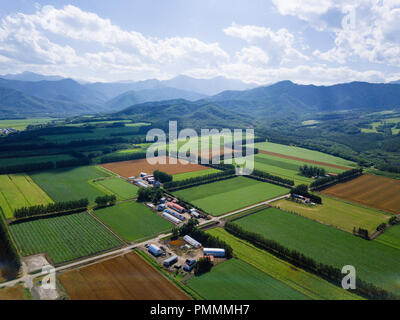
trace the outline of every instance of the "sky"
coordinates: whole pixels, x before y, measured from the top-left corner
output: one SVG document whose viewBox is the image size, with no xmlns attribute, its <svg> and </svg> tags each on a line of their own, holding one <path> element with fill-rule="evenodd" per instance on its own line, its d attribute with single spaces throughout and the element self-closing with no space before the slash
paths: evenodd
<svg viewBox="0 0 400 320">
<path fill-rule="evenodd" d="M 182 74 L 197 78 L 209 78 L 220 76 L 261 85 L 288 79 L 296 83 L 324 85 L 354 81 L 386 82 L 400 79 L 400 0 L 206 0 L 87 0 L 71 1 L 55 0 L 51 1 L 3 0 L 0 5 L 0 74 L 12 74 L 28 71 L 49 75 L 55 75 L 87 81 L 134 81 L 157 78 L 163 80 Z"/>
</svg>

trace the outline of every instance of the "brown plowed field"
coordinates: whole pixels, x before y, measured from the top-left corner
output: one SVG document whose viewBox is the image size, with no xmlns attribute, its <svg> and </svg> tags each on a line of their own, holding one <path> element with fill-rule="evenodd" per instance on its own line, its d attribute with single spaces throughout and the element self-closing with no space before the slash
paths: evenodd
<svg viewBox="0 0 400 320">
<path fill-rule="evenodd" d="M 165 172 L 171 175 L 176 174 L 209 169 L 208 167 L 203 166 L 187 162 L 182 163 L 178 160 L 178 164 L 169 164 L 169 158 L 167 158 L 167 164 L 160 164 L 150 165 L 147 161 L 147 159 L 143 159 L 110 163 L 101 165 L 105 168 L 119 175 L 124 177 L 139 176 L 141 172 L 145 172 L 149 174 L 153 174 L 153 171 L 158 170 Z"/>
<path fill-rule="evenodd" d="M 21 286 L 23 285 L 14 285 L 16 286 L 0 289 L 0 301 L 3 300 L 25 300 L 25 296 L 23 287 Z"/>
<path fill-rule="evenodd" d="M 371 175 L 363 175 L 358 178 L 344 183 L 338 184 L 322 191 L 322 193 L 347 200 L 360 203 L 367 206 L 397 214 L 400 213 L 400 180 L 397 180 L 379 176 Z"/>
<path fill-rule="evenodd" d="M 134 252 L 82 268 L 64 273 L 59 276 L 59 280 L 72 300 L 188 300 L 189 298 L 179 289 L 165 278 L 156 270 L 144 260 Z"/>
<path fill-rule="evenodd" d="M 316 165 L 320 165 L 328 167 L 335 168 L 343 170 L 347 170 L 351 169 L 350 167 L 342 166 L 329 163 L 311 160 L 295 157 L 290 156 L 278 153 L 261 150 L 259 150 L 260 155 L 261 154 L 265 154 L 278 157 L 295 160 L 298 161 L 309 163 Z"/>
</svg>

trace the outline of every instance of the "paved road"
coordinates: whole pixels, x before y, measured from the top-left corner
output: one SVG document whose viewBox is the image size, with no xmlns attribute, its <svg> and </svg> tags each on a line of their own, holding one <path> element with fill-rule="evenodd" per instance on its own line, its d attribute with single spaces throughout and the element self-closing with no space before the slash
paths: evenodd
<svg viewBox="0 0 400 320">
<path fill-rule="evenodd" d="M 55 268 L 56 272 L 84 265 L 100 260 L 122 254 L 131 250 L 137 247 L 152 243 L 153 242 L 158 242 L 160 239 L 172 235 L 169 233 L 159 235 L 155 238 L 150 239 L 139 243 L 135 243 L 118 249 L 94 256 L 90 257 Z M 228 213 L 221 216 L 216 217 L 212 217 L 210 220 L 206 220 L 200 223 L 199 222 L 199 226 L 213 222 L 220 222 L 220 220 L 235 214 L 257 207 L 261 205 L 267 205 L 275 201 L 285 198 L 289 197 L 289 193 L 285 195 L 281 196 L 253 205 L 234 211 Z M 39 273 L 31 275 L 26 272 L 26 269 L 23 265 L 22 270 L 23 275 L 20 278 L 0 284 L 0 288 L 6 287 L 10 287 L 22 282 L 29 285 L 36 278 L 43 275 Z"/>
</svg>

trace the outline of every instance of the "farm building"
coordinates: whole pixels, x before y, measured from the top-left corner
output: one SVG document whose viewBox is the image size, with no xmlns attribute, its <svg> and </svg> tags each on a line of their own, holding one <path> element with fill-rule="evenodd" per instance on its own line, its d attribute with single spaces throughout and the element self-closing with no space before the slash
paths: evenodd
<svg viewBox="0 0 400 320">
<path fill-rule="evenodd" d="M 215 248 L 204 248 L 203 251 L 204 256 L 224 257 L 225 255 L 225 249 Z"/>
<path fill-rule="evenodd" d="M 191 270 L 194 268 L 195 264 L 191 265 L 184 264 L 186 265 L 183 266 L 183 270 L 187 272 L 193 271 Z"/>
<path fill-rule="evenodd" d="M 149 175 L 148 174 L 143 172 L 141 172 L 140 175 L 140 177 L 144 177 Z"/>
<path fill-rule="evenodd" d="M 189 210 L 189 213 L 194 217 L 198 219 L 200 218 L 200 214 L 194 209 L 193 208 Z"/>
<path fill-rule="evenodd" d="M 162 211 L 165 210 L 166 207 L 165 204 L 160 204 L 157 209 L 158 211 Z"/>
<path fill-rule="evenodd" d="M 185 235 L 183 238 L 186 242 L 190 244 L 194 247 L 196 248 L 200 248 L 201 247 L 201 243 L 200 243 L 188 235 Z"/>
<path fill-rule="evenodd" d="M 142 187 L 147 188 L 149 186 L 144 183 L 138 180 L 134 182 L 140 187 Z"/>
<path fill-rule="evenodd" d="M 158 247 L 152 244 L 148 247 L 148 250 L 153 256 L 157 257 L 163 254 L 163 251 Z"/>
<path fill-rule="evenodd" d="M 199 258 L 201 259 L 209 259 L 212 264 L 214 263 L 214 256 L 210 255 L 212 256 L 205 256 Z"/>
<path fill-rule="evenodd" d="M 178 256 L 171 256 L 171 257 L 163 261 L 163 265 L 166 267 L 169 267 L 174 264 L 178 261 Z"/>
<path fill-rule="evenodd" d="M 163 196 L 160 200 L 160 203 L 163 204 L 166 202 L 166 198 L 164 197 Z"/>
<path fill-rule="evenodd" d="M 182 221 L 186 220 L 184 219 L 186 218 L 177 213 L 169 210 L 167 210 L 163 211 L 169 214 Z"/>
<path fill-rule="evenodd" d="M 166 212 L 165 211 L 162 215 L 162 217 L 163 217 L 168 220 L 176 224 L 179 224 L 181 221 L 173 216 Z"/>
<path fill-rule="evenodd" d="M 180 213 L 182 213 L 186 210 L 183 207 L 177 204 L 172 202 L 171 204 L 171 202 L 167 205 L 171 208 Z"/>
</svg>

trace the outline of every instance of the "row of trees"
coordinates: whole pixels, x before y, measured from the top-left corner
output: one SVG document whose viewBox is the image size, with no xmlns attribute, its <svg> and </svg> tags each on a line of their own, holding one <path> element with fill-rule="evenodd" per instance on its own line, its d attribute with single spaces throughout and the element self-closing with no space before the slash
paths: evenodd
<svg viewBox="0 0 400 320">
<path fill-rule="evenodd" d="M 364 169 L 360 168 L 356 168 L 358 169 L 352 169 L 341 173 L 336 176 L 333 176 L 321 178 L 316 180 L 310 184 L 310 188 L 314 189 L 318 189 L 326 186 L 342 182 L 344 182 L 362 175 Z"/>
<path fill-rule="evenodd" d="M 158 181 L 162 183 L 172 182 L 171 181 L 173 180 L 173 176 L 161 171 L 157 170 L 153 172 L 154 178 Z"/>
<path fill-rule="evenodd" d="M 292 180 L 269 174 L 269 173 L 258 170 L 253 170 L 253 172 L 251 176 L 254 177 L 264 179 L 274 183 L 281 184 L 289 186 L 294 186 L 295 182 Z"/>
<path fill-rule="evenodd" d="M 138 152 L 136 153 L 129 153 L 123 154 L 109 155 L 105 156 L 100 159 L 100 163 L 107 163 L 132 160 L 142 159 L 146 158 L 146 152 Z"/>
<path fill-rule="evenodd" d="M 14 217 L 18 219 L 46 214 L 53 213 L 64 213 L 88 208 L 89 202 L 87 198 L 78 200 L 74 201 L 60 202 L 52 203 L 45 205 L 41 205 L 26 207 L 24 207 L 14 210 Z"/>
<path fill-rule="evenodd" d="M 318 204 L 322 204 L 322 198 L 316 195 L 309 193 L 308 188 L 308 186 L 304 184 L 301 184 L 291 189 L 290 193 L 292 197 L 295 195 L 300 195 L 302 196 L 310 199 L 310 201 Z"/>
<path fill-rule="evenodd" d="M 303 165 L 305 166 L 301 166 L 299 169 L 300 174 L 306 177 L 310 177 L 321 176 L 325 176 L 326 172 L 327 171 L 323 168 L 317 167 L 318 166 L 313 166 Z"/>
<path fill-rule="evenodd" d="M 167 190 L 175 190 L 189 187 L 208 183 L 226 179 L 231 178 L 236 175 L 235 174 L 235 170 L 227 170 L 220 172 L 192 178 L 191 178 L 179 181 L 173 181 L 164 183 L 164 188 Z"/>
<path fill-rule="evenodd" d="M 6 272 L 5 275 L 8 278 L 13 278 L 17 275 L 19 270 L 21 266 L 21 260 L 13 241 L 12 242 L 11 236 L 9 232 L 4 218 L 2 212 L 0 214 L 0 245 L 3 249 L 3 253 L 6 261 L 8 262 L 10 266 L 11 272 Z M 0 212 L 2 209 L 0 206 Z"/>
<path fill-rule="evenodd" d="M 273 240 L 266 239 L 262 235 L 245 230 L 241 227 L 228 221 L 225 225 L 225 229 L 233 235 L 250 242 L 256 246 L 273 253 L 303 268 L 311 271 L 339 285 L 340 285 L 344 275 L 341 272 L 341 270 L 335 267 L 317 262 L 312 258 L 306 256 L 298 251 L 290 249 Z M 395 299 L 399 299 L 397 297 L 387 291 L 358 279 L 357 282 L 357 288 L 353 291 L 369 299 L 380 299 L 384 300 Z"/>
<path fill-rule="evenodd" d="M 114 195 L 110 195 L 98 196 L 95 200 L 95 202 L 98 208 L 103 207 L 115 205 L 117 198 L 116 200 L 116 195 L 112 194 Z"/>
<path fill-rule="evenodd" d="M 10 174 L 15 173 L 30 172 L 34 171 L 43 170 L 54 169 L 56 165 L 52 162 L 42 162 L 40 163 L 30 163 L 18 165 L 14 165 L 2 167 L 0 167 L 0 174 Z"/>
</svg>

